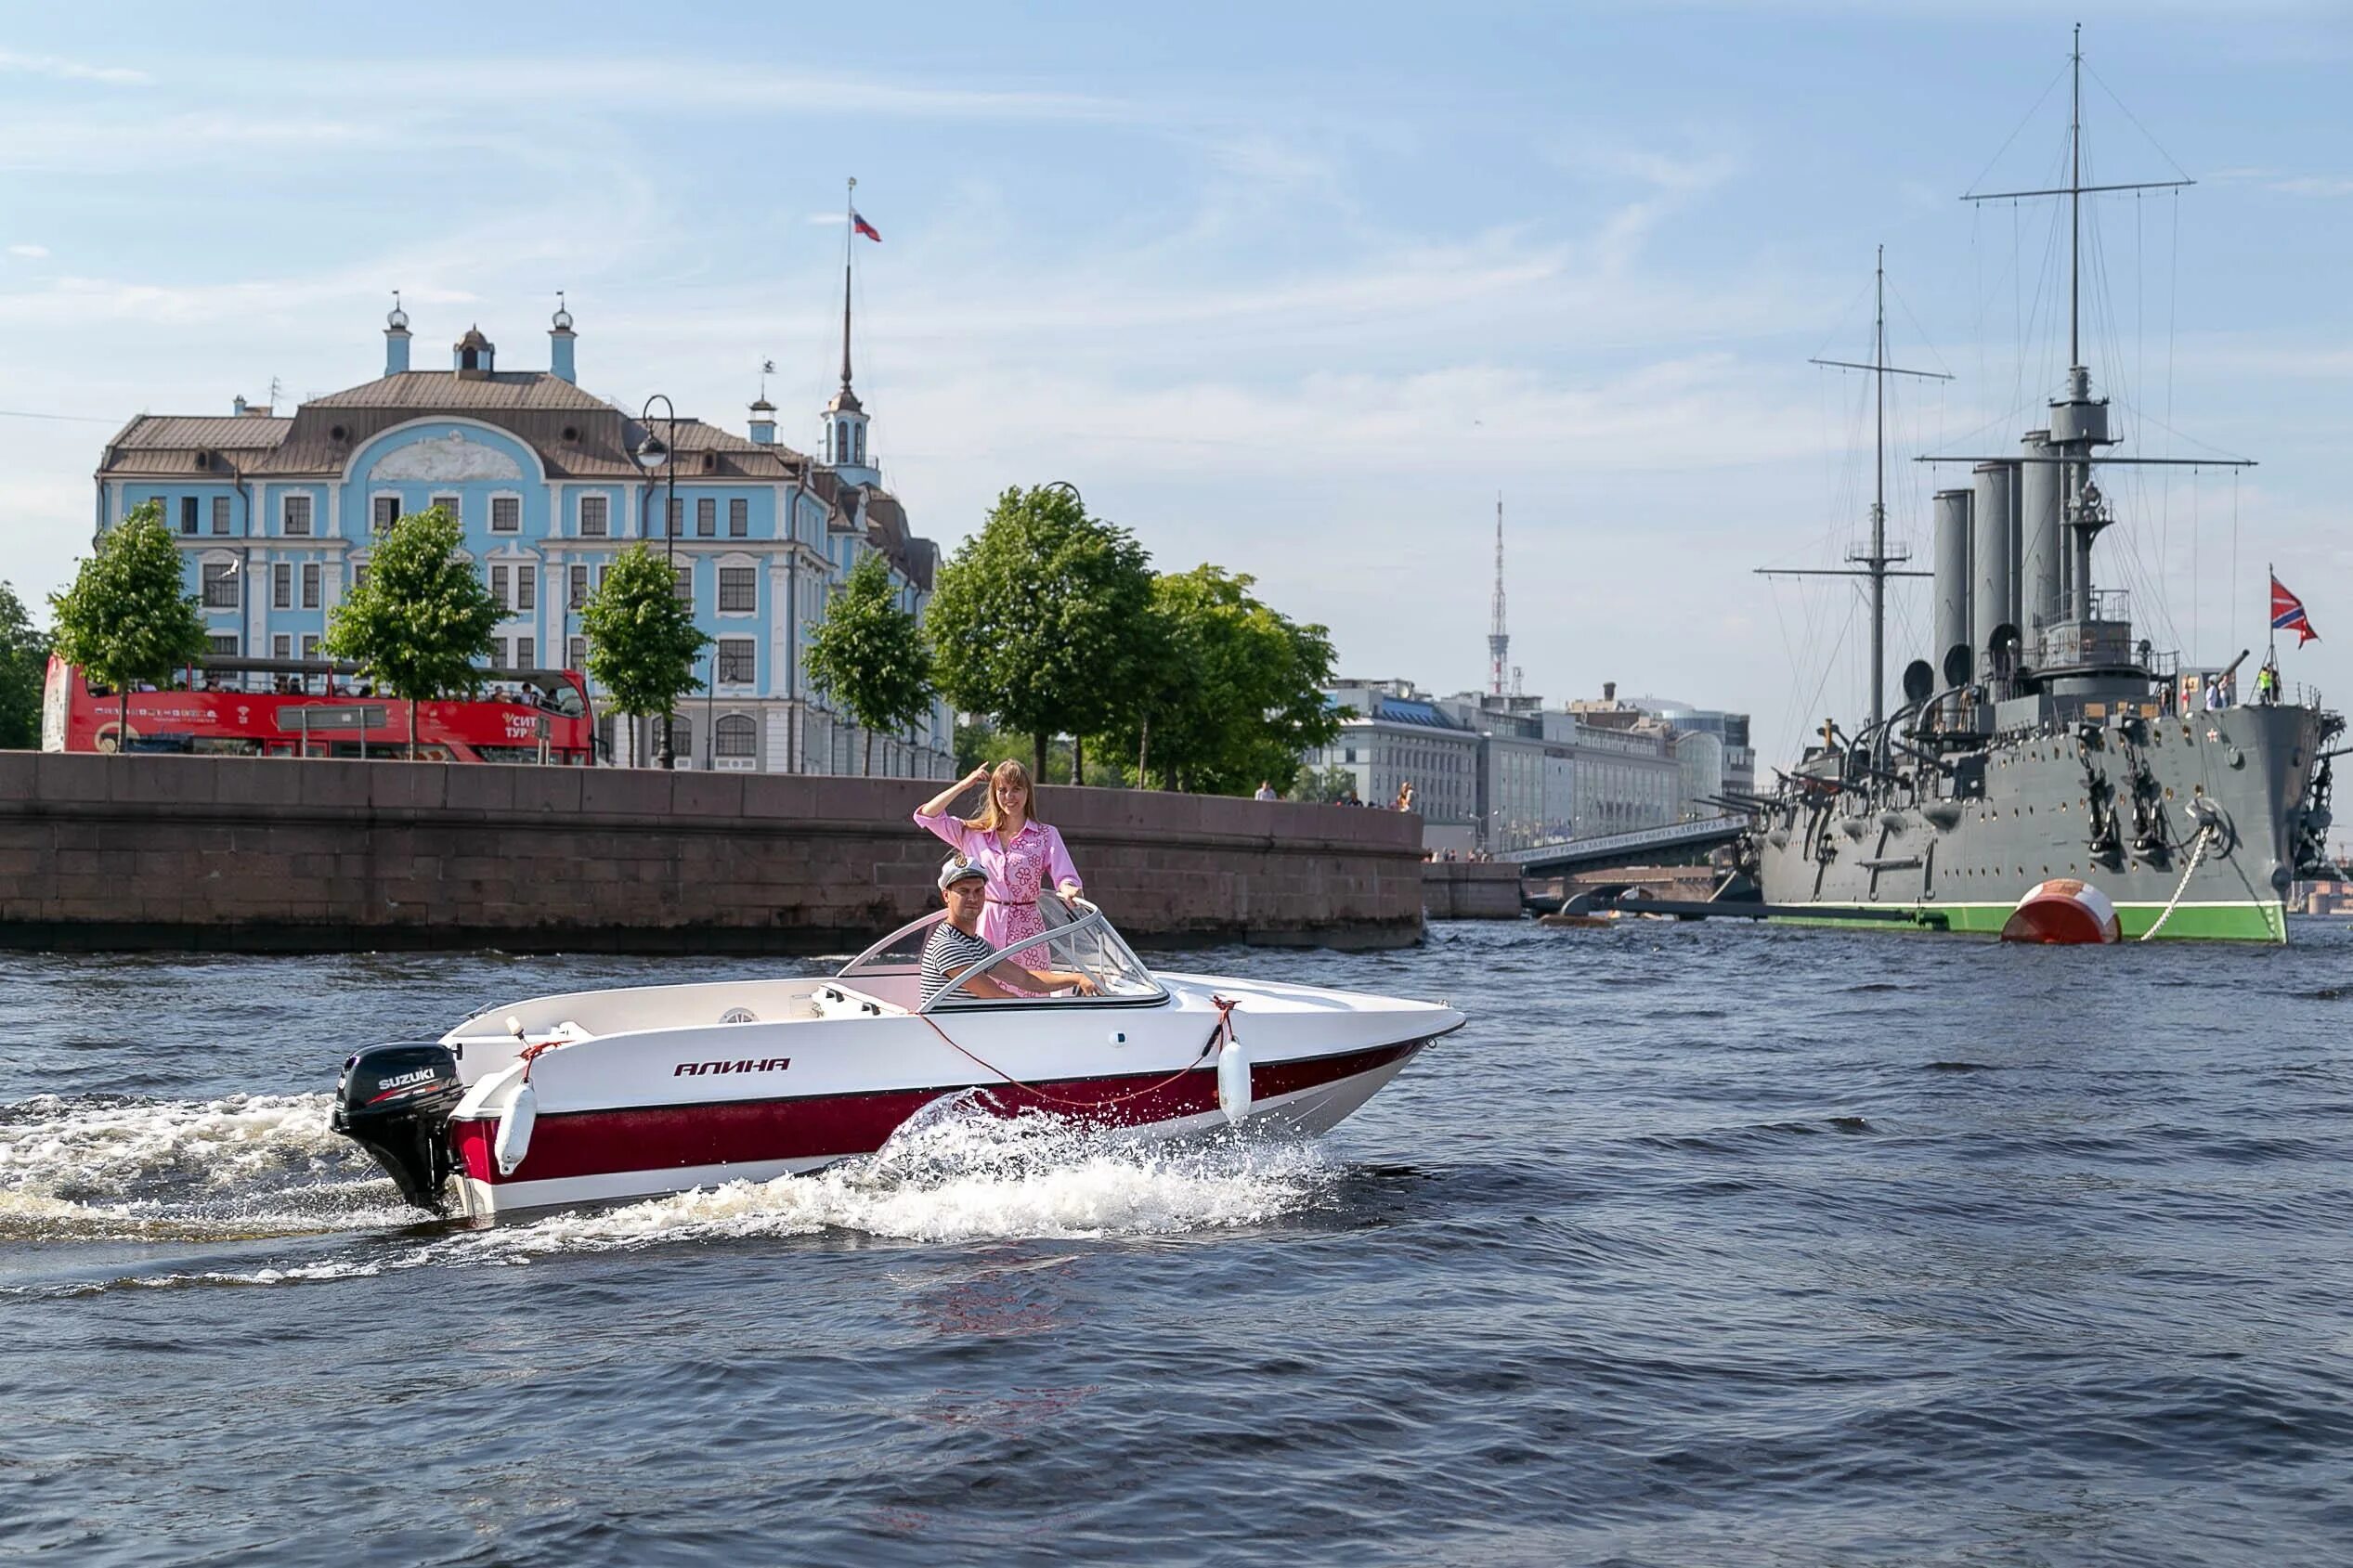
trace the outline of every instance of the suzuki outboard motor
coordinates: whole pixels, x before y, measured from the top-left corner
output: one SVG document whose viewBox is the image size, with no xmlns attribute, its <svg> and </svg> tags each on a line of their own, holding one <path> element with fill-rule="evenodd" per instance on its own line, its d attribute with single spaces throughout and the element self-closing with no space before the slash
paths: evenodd
<svg viewBox="0 0 2353 1568">
<path fill-rule="evenodd" d="M 387 1170 L 410 1202 L 437 1213 L 442 1211 L 442 1187 L 452 1168 L 445 1133 L 449 1115 L 463 1095 L 455 1051 L 436 1043 L 396 1043 L 363 1048 L 344 1062 L 330 1127 L 359 1143 Z"/>
</svg>

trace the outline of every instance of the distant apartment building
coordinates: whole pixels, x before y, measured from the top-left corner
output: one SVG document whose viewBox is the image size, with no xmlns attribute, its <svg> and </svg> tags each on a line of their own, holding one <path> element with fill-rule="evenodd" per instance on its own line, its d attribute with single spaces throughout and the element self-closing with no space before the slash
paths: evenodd
<svg viewBox="0 0 2353 1568">
<path fill-rule="evenodd" d="M 1720 760 L 1709 762 L 1697 776 L 1687 768 L 1686 776 L 1708 780 L 1705 791 L 1687 790 L 1687 797 L 1698 801 L 1728 790 L 1739 795 L 1755 792 L 1755 754 L 1750 742 L 1750 715 L 1701 708 L 1671 698 L 1636 697 L 1628 700 L 1632 706 L 1666 721 L 1677 732 L 1679 755 L 1685 749 L 1685 738 L 1703 735 L 1714 737 L 1720 747 L 1695 747 L 1702 757 L 1720 752 Z"/>
<path fill-rule="evenodd" d="M 1317 769 L 1337 768 L 1350 774 L 1355 794 L 1367 806 L 1388 807 L 1408 782 L 1414 785 L 1416 807 L 1424 818 L 1425 848 L 1463 851 L 1473 847 L 1478 786 L 1479 734 L 1453 719 L 1407 680 L 1343 680 L 1325 690 L 1328 700 L 1351 711 L 1336 738 L 1306 758 Z"/>
</svg>

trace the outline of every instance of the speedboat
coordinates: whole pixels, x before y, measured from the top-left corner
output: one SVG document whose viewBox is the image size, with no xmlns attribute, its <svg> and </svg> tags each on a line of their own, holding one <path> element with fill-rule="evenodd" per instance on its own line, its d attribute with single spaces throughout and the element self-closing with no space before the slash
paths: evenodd
<svg viewBox="0 0 2353 1568">
<path fill-rule="evenodd" d="M 642 1198 L 810 1172 L 876 1149 L 925 1108 L 959 1097 L 999 1116 L 1042 1113 L 1148 1140 L 1203 1134 L 1227 1126 L 1312 1136 L 1332 1129 L 1397 1075 L 1419 1050 L 1466 1021 L 1450 1006 L 1301 985 L 1149 971 L 1094 904 L 1046 897 L 1047 931 L 994 951 L 966 972 L 1024 978 L 1015 994 L 983 999 L 958 983 L 926 995 L 921 953 L 943 910 L 902 927 L 829 977 L 734 980 L 583 991 L 493 1007 L 458 1024 L 438 1040 L 370 1045 L 344 1062 L 331 1125 L 367 1147 L 417 1207 L 484 1218 L 528 1209 Z"/>
</svg>

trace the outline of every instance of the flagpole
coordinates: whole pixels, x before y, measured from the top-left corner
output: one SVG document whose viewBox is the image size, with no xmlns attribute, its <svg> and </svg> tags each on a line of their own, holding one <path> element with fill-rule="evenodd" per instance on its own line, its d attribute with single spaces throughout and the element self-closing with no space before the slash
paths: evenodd
<svg viewBox="0 0 2353 1568">
<path fill-rule="evenodd" d="M 845 279 L 843 343 L 841 378 L 844 390 L 849 388 L 852 379 L 851 348 L 852 273 L 853 246 L 855 235 L 854 188 L 856 181 L 853 175 L 847 179 L 845 201 Z"/>
<path fill-rule="evenodd" d="M 2274 589 L 2277 581 L 2275 565 L 2267 560 L 2267 605 L 2265 614 L 2268 631 L 2268 659 L 2276 666 L 2276 612 L 2273 607 Z"/>
</svg>

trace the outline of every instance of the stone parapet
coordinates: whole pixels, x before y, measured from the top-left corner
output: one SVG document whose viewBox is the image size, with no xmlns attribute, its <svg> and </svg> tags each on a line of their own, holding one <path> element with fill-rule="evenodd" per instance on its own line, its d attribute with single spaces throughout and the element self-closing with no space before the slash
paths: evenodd
<svg viewBox="0 0 2353 1568">
<path fill-rule="evenodd" d="M 1500 862 L 1429 862 L 1423 863 L 1423 904 L 1427 918 L 1516 920 L 1523 914 L 1522 881 L 1516 865 Z"/>
<path fill-rule="evenodd" d="M 498 947 L 519 951 L 819 952 L 851 951 L 932 906 L 942 846 L 908 819 L 938 784 L 910 780 L 427 763 L 0 752 L 0 945 L 20 948 L 143 948 L 296 951 Z M 1126 935 L 1151 944 L 1408 945 L 1421 939 L 1423 889 L 1417 820 L 1397 813 L 1163 793 L 1045 787 L 1039 810 L 1061 830 L 1093 897 Z"/>
</svg>

